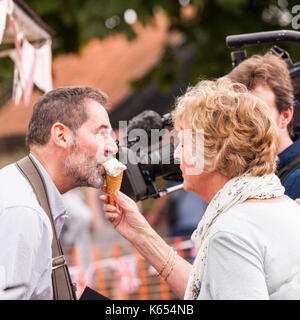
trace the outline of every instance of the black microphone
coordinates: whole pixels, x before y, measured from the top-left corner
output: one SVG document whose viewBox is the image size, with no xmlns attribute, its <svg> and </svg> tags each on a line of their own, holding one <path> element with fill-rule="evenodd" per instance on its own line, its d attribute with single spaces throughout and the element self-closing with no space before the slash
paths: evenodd
<svg viewBox="0 0 300 320">
<path fill-rule="evenodd" d="M 134 129 L 142 129 L 146 131 L 148 135 L 149 134 L 151 133 L 151 129 L 159 129 L 159 130 L 163 128 L 163 121 L 160 115 L 156 112 L 152 110 L 146 110 L 134 117 L 129 121 L 128 128 L 128 132 L 129 132 Z"/>
<path fill-rule="evenodd" d="M 151 130 L 154 129 L 160 130 L 163 129 L 164 125 L 162 117 L 156 112 L 152 110 L 145 110 L 130 120 L 128 126 L 127 130 L 128 134 L 127 138 L 127 142 L 129 145 L 133 144 L 138 141 L 139 141 L 139 136 L 135 137 L 128 138 L 130 135 L 130 131 L 134 130 L 135 129 L 141 129 L 145 131 L 148 137 L 147 142 L 149 147 L 151 144 Z"/>
</svg>

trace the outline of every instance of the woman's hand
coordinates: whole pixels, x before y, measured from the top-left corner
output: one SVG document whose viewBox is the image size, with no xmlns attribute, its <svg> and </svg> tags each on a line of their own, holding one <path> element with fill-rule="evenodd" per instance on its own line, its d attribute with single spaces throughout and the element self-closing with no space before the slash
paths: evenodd
<svg viewBox="0 0 300 320">
<path fill-rule="evenodd" d="M 131 199 L 121 192 L 117 191 L 114 195 L 116 206 L 108 205 L 108 196 L 100 196 L 100 200 L 105 203 L 104 210 L 107 218 L 121 235 L 133 244 L 143 257 L 159 272 L 164 264 L 170 251 L 170 246 L 152 229 L 150 225 L 144 217 L 139 211 L 135 202 Z M 191 269 L 191 264 L 183 258 L 179 256 L 176 261 L 171 273 L 167 280 L 170 287 L 179 298 L 183 299 Z M 170 264 L 166 268 L 166 275 L 170 269 Z M 106 186 L 101 189 L 106 193 Z"/>
<path fill-rule="evenodd" d="M 114 199 L 117 205 L 115 206 L 108 204 L 108 197 L 105 195 L 100 196 L 100 200 L 105 203 L 104 206 L 105 216 L 111 223 L 117 232 L 129 241 L 134 243 L 136 238 L 152 230 L 152 228 L 144 217 L 139 211 L 136 203 L 130 198 L 120 191 L 116 191 L 114 195 Z M 106 186 L 101 189 L 106 193 Z"/>
</svg>

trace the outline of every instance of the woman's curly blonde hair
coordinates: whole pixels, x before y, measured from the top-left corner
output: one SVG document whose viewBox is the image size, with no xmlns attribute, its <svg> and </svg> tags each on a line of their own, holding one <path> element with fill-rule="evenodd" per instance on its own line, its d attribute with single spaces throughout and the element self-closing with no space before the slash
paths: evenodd
<svg viewBox="0 0 300 320">
<path fill-rule="evenodd" d="M 279 143 L 277 127 L 269 115 L 268 107 L 263 101 L 247 91 L 244 85 L 232 82 L 225 77 L 215 81 L 201 81 L 195 86 L 189 88 L 185 94 L 177 99 L 176 104 L 174 125 L 176 129 L 192 129 L 193 133 L 200 129 L 204 129 L 204 171 L 209 172 L 216 170 L 230 179 L 241 175 L 247 173 L 257 176 L 273 173 L 276 168 L 278 144 Z M 192 139 L 195 145 L 196 139 Z"/>
</svg>

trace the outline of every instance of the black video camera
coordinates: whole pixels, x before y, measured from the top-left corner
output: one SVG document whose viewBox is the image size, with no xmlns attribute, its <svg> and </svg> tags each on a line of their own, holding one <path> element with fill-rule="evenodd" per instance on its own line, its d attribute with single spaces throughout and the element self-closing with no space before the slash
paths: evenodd
<svg viewBox="0 0 300 320">
<path fill-rule="evenodd" d="M 300 32 L 289 30 L 276 30 L 278 31 L 273 31 L 234 35 L 226 37 L 226 45 L 230 48 L 238 48 L 283 42 L 294 42 L 300 44 Z M 270 50 L 271 53 L 276 55 L 282 58 L 286 63 L 288 67 L 294 91 L 294 107 L 293 126 L 295 131 L 300 131 L 300 61 L 294 64 L 291 59 L 287 51 L 275 45 Z M 246 50 L 232 51 L 231 53 L 232 64 L 234 68 L 240 63 L 247 58 Z"/>
<path fill-rule="evenodd" d="M 176 141 L 167 139 L 167 143 L 164 143 L 164 137 L 173 129 L 172 112 L 161 116 L 157 113 L 151 110 L 146 110 L 134 118 L 130 121 L 126 131 L 128 135 L 124 137 L 125 145 L 119 145 L 119 151 L 117 155 L 118 160 L 126 164 L 127 168 L 124 172 L 121 188 L 120 190 L 136 201 L 144 200 L 148 198 L 157 198 L 184 188 L 182 184 L 166 189 L 158 189 L 155 181 L 159 176 L 165 180 L 169 180 L 183 182 L 181 171 L 179 167 L 179 162 L 174 159 L 174 153 L 176 146 Z M 141 135 L 140 128 L 147 135 L 143 144 L 141 141 Z"/>
</svg>

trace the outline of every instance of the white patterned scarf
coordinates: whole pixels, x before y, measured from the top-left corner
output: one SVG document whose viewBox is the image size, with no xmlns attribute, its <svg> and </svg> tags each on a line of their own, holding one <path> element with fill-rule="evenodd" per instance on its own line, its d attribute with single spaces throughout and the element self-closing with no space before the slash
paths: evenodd
<svg viewBox="0 0 300 320">
<path fill-rule="evenodd" d="M 207 251 L 209 240 L 209 232 L 212 225 L 220 215 L 228 210 L 235 205 L 239 204 L 250 198 L 263 199 L 278 197 L 283 195 L 285 190 L 281 184 L 279 179 L 275 174 L 265 175 L 260 177 L 247 174 L 229 180 L 221 189 L 220 189 L 209 204 L 202 218 L 199 223 L 197 228 L 193 233 L 191 238 L 195 245 L 197 255 L 192 268 L 185 294 L 184 299 L 192 300 L 196 300 L 199 296 L 206 260 Z"/>
</svg>

